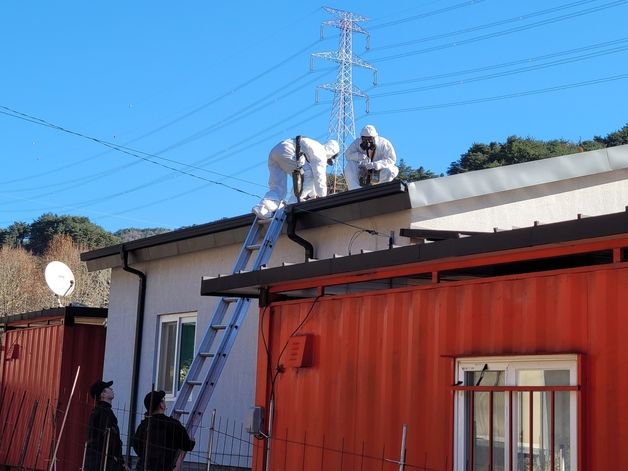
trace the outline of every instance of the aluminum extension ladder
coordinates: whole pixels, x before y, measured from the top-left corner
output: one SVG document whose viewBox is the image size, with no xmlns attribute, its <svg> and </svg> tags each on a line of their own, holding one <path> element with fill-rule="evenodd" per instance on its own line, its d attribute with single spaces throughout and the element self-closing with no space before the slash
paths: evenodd
<svg viewBox="0 0 628 471">
<path fill-rule="evenodd" d="M 247 312 L 250 302 L 249 298 L 222 297 L 219 301 L 185 379 L 178 393 L 171 416 L 180 420 L 187 415 L 187 420 L 182 420 L 190 436 L 193 437 L 201 422 L 203 413 L 209 402 Z M 259 270 L 269 259 L 275 244 L 281 233 L 286 218 L 285 207 L 281 206 L 269 221 L 256 218 L 248 233 L 233 269 L 233 275 L 245 271 Z M 195 398 L 189 402 L 194 387 L 199 388 Z M 247 267 L 253 256 L 254 252 L 258 252 L 251 267 Z"/>
</svg>

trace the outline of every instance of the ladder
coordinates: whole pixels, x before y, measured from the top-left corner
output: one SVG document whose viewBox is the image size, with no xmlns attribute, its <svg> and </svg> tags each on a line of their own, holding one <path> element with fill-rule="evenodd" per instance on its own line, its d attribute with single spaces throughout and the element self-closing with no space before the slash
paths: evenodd
<svg viewBox="0 0 628 471">
<path fill-rule="evenodd" d="M 180 420 L 184 416 L 188 417 L 184 422 L 189 435 L 193 437 L 201 422 L 203 413 L 209 402 L 236 338 L 240 327 L 246 316 L 250 302 L 250 298 L 222 297 L 218 303 L 184 381 L 178 393 L 171 416 Z M 261 269 L 269 259 L 275 244 L 281 233 L 286 217 L 285 209 L 282 205 L 269 220 L 256 218 L 247 235 L 233 269 L 233 274 Z M 191 402 L 190 398 L 195 387 L 198 387 L 198 392 Z M 255 252 L 257 252 L 252 265 L 247 267 Z"/>
</svg>

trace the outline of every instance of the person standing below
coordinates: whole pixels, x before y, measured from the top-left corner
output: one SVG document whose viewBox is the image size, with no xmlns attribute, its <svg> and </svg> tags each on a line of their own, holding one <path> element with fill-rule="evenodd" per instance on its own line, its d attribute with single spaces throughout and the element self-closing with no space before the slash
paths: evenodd
<svg viewBox="0 0 628 471">
<path fill-rule="evenodd" d="M 260 218 L 268 218 L 272 217 L 273 212 L 277 210 L 287 194 L 287 178 L 296 172 L 302 175 L 302 188 L 298 195 L 299 199 L 309 199 L 327 196 L 326 166 L 335 159 L 339 151 L 338 141 L 330 140 L 324 145 L 317 141 L 306 137 L 298 136 L 294 139 L 287 139 L 274 146 L 269 155 L 268 161 L 269 177 L 268 184 L 269 190 L 260 202 L 251 210 Z"/>
<path fill-rule="evenodd" d="M 380 183 L 390 182 L 398 175 L 399 170 L 396 164 L 396 153 L 390 141 L 378 135 L 377 131 L 373 125 L 367 125 L 361 130 L 360 138 L 355 140 L 349 147 L 345 153 L 346 161 L 344 173 L 349 190 Z"/>
<path fill-rule="evenodd" d="M 146 409 L 145 419 L 141 422 L 131 440 L 132 446 L 138 456 L 137 471 L 171 471 L 175 466 L 179 451 L 191 451 L 195 445 L 195 441 L 190 438 L 186 430 L 178 420 L 165 415 L 166 407 L 164 391 L 152 391 L 143 398 Z"/>
<path fill-rule="evenodd" d="M 100 380 L 95 382 L 90 388 L 90 395 L 97 401 L 90 415 L 88 423 L 88 436 L 85 455 L 84 471 L 114 471 L 129 470 L 122 456 L 122 444 L 117 419 L 112 410 L 111 404 L 114 397 L 114 392 L 112 388 L 113 381 L 105 382 Z"/>
</svg>

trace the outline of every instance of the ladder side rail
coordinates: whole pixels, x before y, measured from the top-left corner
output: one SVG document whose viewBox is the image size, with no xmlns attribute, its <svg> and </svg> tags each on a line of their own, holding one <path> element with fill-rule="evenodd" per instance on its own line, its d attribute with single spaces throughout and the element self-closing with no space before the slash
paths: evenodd
<svg viewBox="0 0 628 471">
<path fill-rule="evenodd" d="M 240 298 L 237 302 L 228 326 L 221 339 L 217 350 L 211 359 L 198 395 L 193 401 L 192 407 L 189 411 L 189 418 L 186 422 L 186 428 L 192 437 L 202 420 L 203 412 L 209 401 L 224 367 L 241 325 L 246 316 L 250 302 L 250 298 Z M 258 271 L 269 259 L 275 244 L 280 235 L 287 216 L 285 208 L 281 207 L 275 213 L 267 228 L 261 244 L 256 243 L 263 224 L 256 218 L 247 235 L 233 270 L 234 274 L 246 268 L 251 256 L 252 251 L 251 247 L 255 245 L 259 249 L 252 268 Z M 175 411 L 185 410 L 193 388 L 202 379 L 197 377 L 202 371 L 206 357 L 201 357 L 200 352 L 208 352 L 218 332 L 211 327 L 222 322 L 229 304 L 222 298 L 209 325 L 178 397 L 172 415 L 178 418 L 181 414 Z M 188 378 L 193 378 L 194 384 L 189 383 Z"/>
<path fill-rule="evenodd" d="M 187 382 L 191 379 L 196 380 L 198 375 L 200 374 L 206 358 L 199 355 L 200 352 L 207 352 L 211 347 L 218 332 L 212 326 L 222 323 L 226 313 L 231 303 L 226 301 L 225 298 L 221 298 L 210 320 L 204 335 L 200 343 L 182 386 L 179 390 L 173 408 L 173 414 L 180 415 L 176 413 L 176 410 L 182 410 L 189 399 L 191 394 L 192 386 Z"/>
<path fill-rule="evenodd" d="M 215 357 L 213 357 L 204 383 L 200 392 L 193 401 L 193 405 L 190 411 L 190 416 L 186 424 L 186 428 L 190 436 L 194 436 L 197 429 L 200 424 L 204 411 L 212 396 L 219 378 L 227 361 L 230 352 L 236 340 L 239 329 L 247 314 L 250 302 L 250 298 L 241 298 L 237 303 L 229 330 L 222 338 Z"/>
<path fill-rule="evenodd" d="M 274 246 L 280 235 L 287 216 L 282 206 L 277 212 L 270 224 L 268 228 L 265 236 L 254 262 L 253 268 L 257 270 L 261 268 L 261 266 L 268 262 L 272 253 Z"/>
<path fill-rule="evenodd" d="M 257 217 L 254 222 L 250 228 L 245 239 L 239 254 L 234 265 L 232 273 L 235 274 L 241 270 L 246 268 L 246 265 L 250 259 L 251 253 L 250 246 L 256 243 L 259 234 L 261 229 L 261 224 Z"/>
</svg>

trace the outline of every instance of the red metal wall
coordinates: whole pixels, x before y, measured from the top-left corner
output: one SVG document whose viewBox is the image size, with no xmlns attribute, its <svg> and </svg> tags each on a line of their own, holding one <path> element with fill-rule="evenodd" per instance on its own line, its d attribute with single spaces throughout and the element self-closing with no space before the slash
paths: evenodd
<svg viewBox="0 0 628 471">
<path fill-rule="evenodd" d="M 101 326 L 60 324 L 14 330 L 5 332 L 5 346 L 7 352 L 15 343 L 20 347 L 18 359 L 3 361 L 0 406 L 0 463 L 16 467 L 23 466 L 29 469 L 47 469 L 56 437 L 59 433 L 78 364 L 81 370 L 58 452 L 58 469 L 79 469 L 82 461 L 87 420 L 91 407 L 86 399 L 90 383 L 101 377 L 104 356 L 105 328 Z"/>
<path fill-rule="evenodd" d="M 267 407 L 276 366 L 291 333 L 314 335 L 312 368 L 288 368 L 275 376 L 273 392 L 275 402 L 271 466 L 274 471 L 299 469 L 394 470 L 400 466 L 381 459 L 399 459 L 402 424 L 408 424 L 407 469 L 451 470 L 453 441 L 453 357 L 480 355 L 512 355 L 550 353 L 583 353 L 582 386 L 583 413 L 580 443 L 584 470 L 628 469 L 628 374 L 628 315 L 628 263 L 612 266 L 517 276 L 490 280 L 437 284 L 419 288 L 378 292 L 357 296 L 339 296 L 276 304 L 261 313 L 261 332 L 258 360 L 257 404 Z M 258 446 L 254 460 L 254 470 L 263 470 L 264 454 Z M 268 365 L 266 343 L 272 360 Z"/>
</svg>

